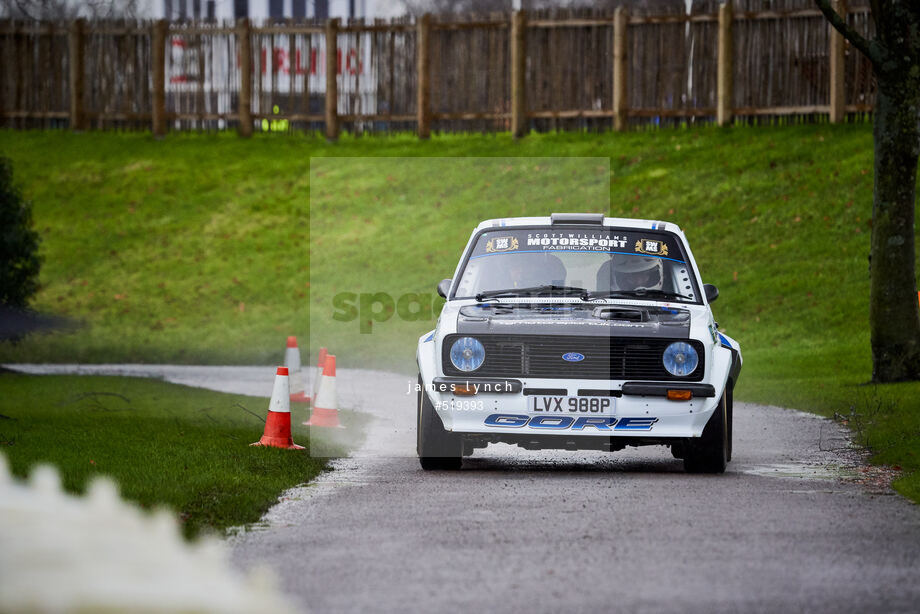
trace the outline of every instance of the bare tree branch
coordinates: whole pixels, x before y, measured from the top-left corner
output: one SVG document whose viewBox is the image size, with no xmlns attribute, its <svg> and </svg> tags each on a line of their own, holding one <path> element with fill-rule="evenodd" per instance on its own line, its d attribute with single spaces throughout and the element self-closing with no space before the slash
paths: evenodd
<svg viewBox="0 0 920 614">
<path fill-rule="evenodd" d="M 877 64 L 882 61 L 882 57 L 878 47 L 877 41 L 870 42 L 847 24 L 845 18 L 841 17 L 831 6 L 829 0 L 815 0 L 816 4 L 830 24 L 844 36 L 851 44 L 862 52 L 873 64 Z"/>
<path fill-rule="evenodd" d="M 20 19 L 40 20 L 71 19 L 80 16 L 91 18 L 134 18 L 137 13 L 137 0 L 83 0 L 77 4 L 66 0 L 0 0 L 0 15 Z"/>
</svg>

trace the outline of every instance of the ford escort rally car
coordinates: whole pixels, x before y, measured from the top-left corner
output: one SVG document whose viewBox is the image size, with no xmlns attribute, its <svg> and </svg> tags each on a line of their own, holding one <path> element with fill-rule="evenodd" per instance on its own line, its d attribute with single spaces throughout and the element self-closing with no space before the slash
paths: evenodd
<svg viewBox="0 0 920 614">
<path fill-rule="evenodd" d="M 601 214 L 555 214 L 551 216 L 485 220 L 474 230 L 452 278 L 441 281 L 437 292 L 446 299 L 435 329 L 419 338 L 417 357 L 418 366 L 417 451 L 423 469 L 458 469 L 463 457 L 491 443 L 505 442 L 529 449 L 592 449 L 616 451 L 628 446 L 666 445 L 688 472 L 723 473 L 732 453 L 732 391 L 743 363 L 738 342 L 719 332 L 709 305 L 719 296 L 715 286 L 703 283 L 683 232 L 674 223 L 605 217 Z"/>
</svg>

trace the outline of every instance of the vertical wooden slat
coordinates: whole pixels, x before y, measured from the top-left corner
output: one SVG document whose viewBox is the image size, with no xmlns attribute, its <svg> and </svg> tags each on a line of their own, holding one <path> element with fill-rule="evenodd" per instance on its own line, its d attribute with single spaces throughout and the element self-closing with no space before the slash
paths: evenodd
<svg viewBox="0 0 920 614">
<path fill-rule="evenodd" d="M 363 36 L 360 32 L 354 34 L 355 65 L 352 67 L 354 75 L 353 88 L 354 94 L 355 106 L 351 112 L 358 114 L 365 113 L 364 101 L 361 92 L 361 72 L 359 68 L 362 56 L 361 43 Z M 363 129 L 364 124 L 355 121 L 355 130 L 357 131 L 360 126 Z M 365 21 L 362 17 L 361 21 L 362 25 Z"/>
<path fill-rule="evenodd" d="M 416 45 L 417 59 L 417 126 L 418 138 L 427 140 L 430 136 L 431 101 L 430 32 L 430 15 L 426 13 L 420 17 L 417 23 L 417 41 Z"/>
<path fill-rule="evenodd" d="M 264 54 L 266 58 L 269 81 L 269 91 L 267 96 L 260 96 L 260 105 L 259 110 L 262 115 L 273 115 L 276 101 L 275 95 L 278 91 L 277 82 L 279 76 L 276 64 L 275 50 L 276 34 L 270 33 L 267 40 L 268 46 L 268 51 L 261 51 L 264 42 L 260 42 L 260 53 Z M 263 118 L 263 130 L 265 130 L 265 126 L 271 126 L 272 119 L 267 123 Z"/>
<path fill-rule="evenodd" d="M 511 122 L 512 134 L 514 138 L 520 138 L 525 135 L 526 125 L 526 102 L 525 97 L 526 85 L 525 81 L 526 61 L 526 17 L 524 11 L 519 10 L 512 13 L 511 24 L 511 50 L 510 54 L 511 70 Z"/>
<path fill-rule="evenodd" d="M 69 34 L 69 49 L 70 117 L 71 129 L 75 131 L 82 131 L 84 127 L 83 99 L 84 91 L 84 46 L 85 23 L 84 19 L 80 18 L 72 22 Z"/>
<path fill-rule="evenodd" d="M 152 84 L 153 89 L 152 122 L 152 130 L 154 138 L 162 138 L 166 131 L 166 123 L 165 114 L 166 110 L 165 97 L 165 52 L 168 24 L 167 20 L 161 19 L 153 23 L 151 37 L 152 71 L 153 75 Z"/>
<path fill-rule="evenodd" d="M 339 18 L 334 18 L 327 21 L 325 35 L 326 57 L 325 118 L 325 130 L 327 140 L 333 141 L 337 139 L 339 131 L 337 110 L 338 96 L 337 80 L 338 60 L 338 52 L 337 39 L 339 23 Z"/>
<path fill-rule="evenodd" d="M 397 34 L 394 30 L 386 33 L 388 40 L 387 66 L 388 74 L 387 96 L 386 100 L 390 101 L 388 109 L 389 114 L 397 112 L 394 105 L 396 100 L 395 73 L 395 68 L 396 64 L 395 57 L 395 39 Z"/>
<path fill-rule="evenodd" d="M 295 35 L 289 32 L 288 37 L 288 99 L 286 113 L 291 114 L 296 113 L 295 102 L 295 83 L 297 67 L 295 41 Z M 293 19 L 287 19 L 287 25 L 291 26 L 295 25 Z"/>
<path fill-rule="evenodd" d="M 303 104 L 304 112 L 308 113 L 312 113 L 312 109 L 310 103 L 311 99 L 310 80 L 310 76 L 314 66 L 313 61 L 312 51 L 315 39 L 313 34 L 308 34 L 303 37 L 304 44 L 302 46 L 304 54 L 302 60 L 306 67 L 302 77 L 303 83 Z"/>
<path fill-rule="evenodd" d="M 829 26 L 829 119 L 831 123 L 838 123 L 845 120 L 845 49 L 843 37 L 833 26 Z M 836 0 L 833 5 L 837 13 L 846 19 L 847 7 L 845 0 Z"/>
<path fill-rule="evenodd" d="M 55 111 L 66 109 L 67 101 L 65 97 L 67 76 L 64 74 L 65 66 L 69 64 L 68 53 L 62 49 L 60 55 L 54 65 L 53 78 L 56 85 L 55 96 Z M 66 34 L 56 39 L 56 45 L 59 49 L 66 44 Z"/>
<path fill-rule="evenodd" d="M 23 110 L 28 108 L 25 95 L 24 78 L 24 73 L 26 69 L 21 61 L 13 62 L 15 75 L 16 74 L 12 110 Z M 22 22 L 16 21 L 14 24 L 14 28 L 11 45 L 13 52 L 5 56 L 8 58 L 19 58 L 24 56 L 26 40 Z M 25 118 L 14 119 L 14 125 L 21 128 L 25 126 L 26 122 Z"/>
<path fill-rule="evenodd" d="M 119 47 L 119 56 L 122 61 L 123 71 L 122 75 L 123 79 L 121 87 L 121 108 L 128 113 L 134 113 L 139 112 L 134 103 L 135 99 L 134 84 L 133 76 L 136 71 L 136 65 L 134 59 L 134 55 L 136 36 L 134 33 L 127 33 L 120 38 Z M 131 122 L 131 127 L 136 127 L 136 122 Z M 129 28 L 129 22 L 125 20 L 125 26 Z"/>
<path fill-rule="evenodd" d="M 193 37 L 198 54 L 198 81 L 196 101 L 196 113 L 203 114 L 207 112 L 205 86 L 206 79 L 205 72 L 206 68 L 205 59 L 205 37 L 199 34 Z M 203 128 L 207 124 L 202 119 L 198 124 L 199 129 Z"/>
<path fill-rule="evenodd" d="M 627 55 L 627 32 L 628 14 L 625 8 L 621 6 L 615 10 L 614 17 L 613 40 L 614 50 L 613 73 L 613 95 L 614 127 L 615 131 L 624 131 L 627 127 L 628 110 L 627 79 L 628 72 Z"/>
<path fill-rule="evenodd" d="M 272 51 L 270 43 L 268 51 L 265 48 L 265 36 L 262 32 L 255 34 L 251 34 L 251 39 L 255 40 L 250 46 L 254 48 L 256 53 L 257 58 L 254 65 L 255 72 L 254 77 L 254 87 L 255 113 L 264 115 L 266 110 L 264 91 L 264 84 L 267 73 L 267 63 Z M 261 125 L 262 121 L 257 123 Z"/>
<path fill-rule="evenodd" d="M 2 55 L 0 55 L 0 69 L 8 80 L 8 58 L 12 57 L 12 53 L 7 50 L 10 40 L 13 36 L 13 30 L 7 30 L 0 38 L 0 46 L 2 46 Z M 11 87 L 10 83 L 7 83 L 5 88 L 0 89 L 0 126 L 5 125 L 5 103 L 6 93 Z"/>
<path fill-rule="evenodd" d="M 252 82 L 252 40 L 251 23 L 249 18 L 241 18 L 238 23 L 237 34 L 240 59 L 240 82 L 238 108 L 239 122 L 239 135 L 246 138 L 251 137 L 253 130 L 253 122 L 251 110 Z"/>
<path fill-rule="evenodd" d="M 732 0 L 728 0 L 719 7 L 718 75 L 717 88 L 717 122 L 719 126 L 729 125 L 732 121 L 733 101 L 733 11 Z"/>
<path fill-rule="evenodd" d="M 46 25 L 47 49 L 39 42 L 39 52 L 42 57 L 40 62 L 43 75 L 41 82 L 41 110 L 46 113 L 52 110 L 52 103 L 51 88 L 54 82 L 49 82 L 49 78 L 52 72 L 53 54 L 53 42 L 55 34 L 54 21 L 49 21 Z M 48 124 L 46 119 L 45 125 L 47 128 Z M 2 107 L 2 102 L 0 102 L 0 107 Z"/>
</svg>

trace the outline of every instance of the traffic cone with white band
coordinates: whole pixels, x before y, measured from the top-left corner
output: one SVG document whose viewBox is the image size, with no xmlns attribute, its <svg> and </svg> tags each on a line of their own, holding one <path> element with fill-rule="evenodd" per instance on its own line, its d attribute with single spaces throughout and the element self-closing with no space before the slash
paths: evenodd
<svg viewBox="0 0 920 614">
<path fill-rule="evenodd" d="M 287 337 L 287 345 L 285 355 L 285 366 L 288 368 L 290 381 L 290 401 L 295 402 L 306 403 L 310 402 L 310 397 L 305 394 L 305 383 L 302 371 L 300 353 L 295 335 Z"/>
<path fill-rule="evenodd" d="M 337 408 L 335 379 L 336 371 L 336 357 L 330 354 L 326 356 L 322 375 L 317 395 L 314 400 L 312 416 L 309 421 L 303 424 L 315 427 L 336 427 L 343 428 L 339 421 Z"/>
<path fill-rule="evenodd" d="M 313 399 L 316 399 L 319 392 L 322 379 L 322 375 L 328 353 L 326 347 L 320 347 L 316 371 L 313 378 L 313 387 L 312 392 Z"/>
<path fill-rule="evenodd" d="M 276 374 L 269 408 L 263 435 L 258 442 L 251 444 L 253 446 L 265 446 L 289 449 L 305 449 L 293 443 L 291 429 L 290 396 L 288 368 L 278 366 Z"/>
</svg>

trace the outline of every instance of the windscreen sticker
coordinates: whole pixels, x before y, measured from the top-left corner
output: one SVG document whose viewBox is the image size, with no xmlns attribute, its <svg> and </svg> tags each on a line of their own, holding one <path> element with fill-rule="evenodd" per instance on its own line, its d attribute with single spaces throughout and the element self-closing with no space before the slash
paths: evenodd
<svg viewBox="0 0 920 614">
<path fill-rule="evenodd" d="M 610 248 L 622 249 L 626 247 L 627 239 L 618 235 L 612 235 L 604 234 L 599 236 L 586 233 L 528 233 L 527 240 L 527 246 L 531 248 L 547 248 L 577 251 L 604 251 Z"/>
<path fill-rule="evenodd" d="M 655 239 L 642 239 L 636 241 L 634 248 L 636 252 L 648 255 L 663 256 L 667 256 L 669 253 L 668 245 L 663 241 Z"/>
<path fill-rule="evenodd" d="M 486 244 L 486 252 L 490 253 L 517 250 L 519 247 L 519 242 L 517 238 L 513 236 L 502 236 L 489 239 Z"/>
</svg>

